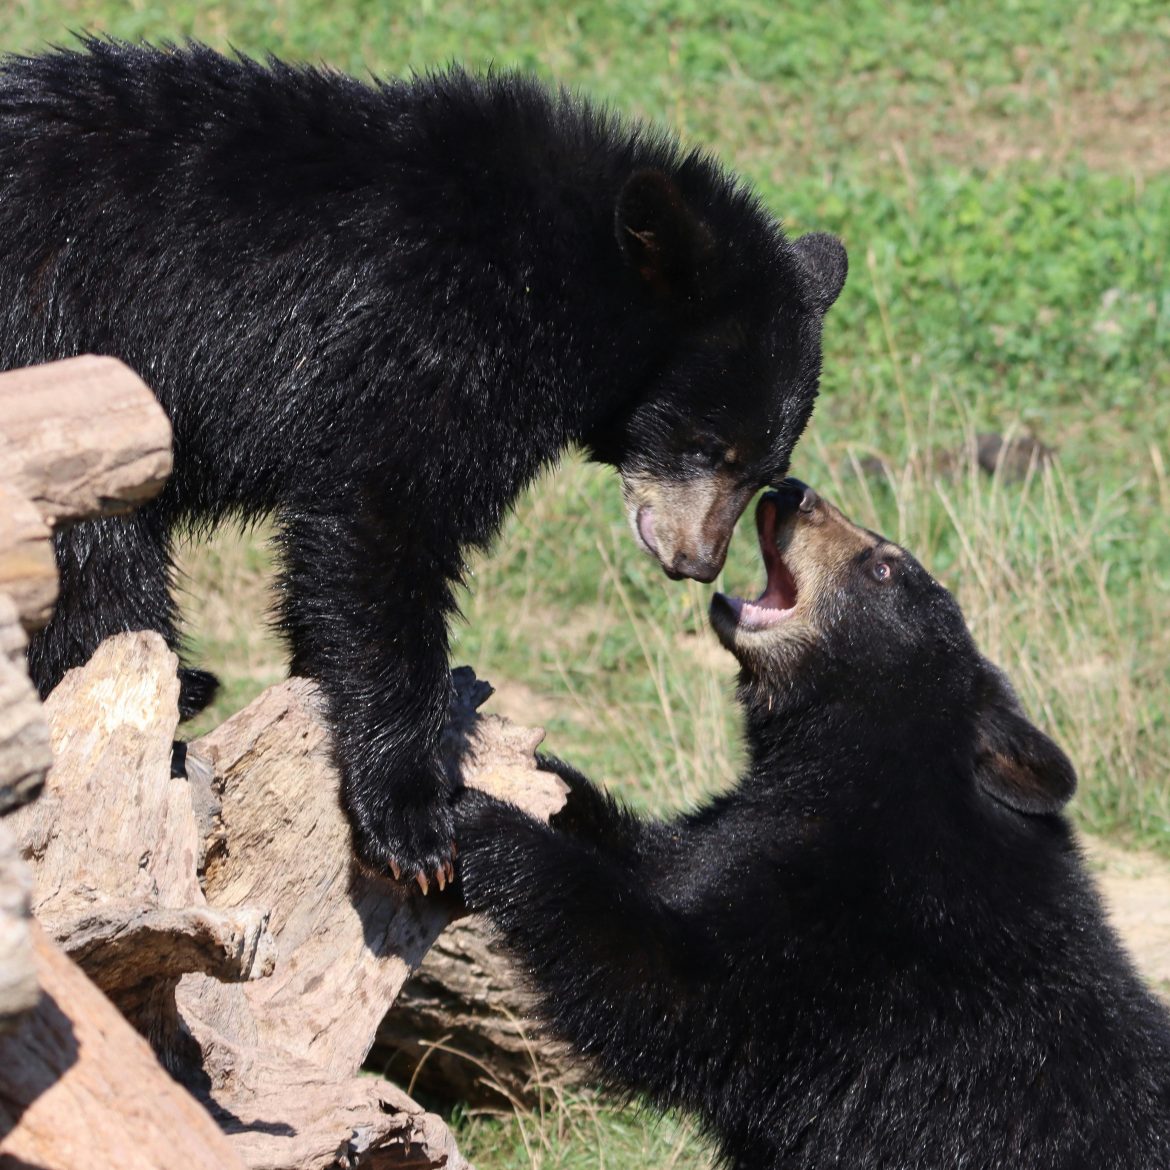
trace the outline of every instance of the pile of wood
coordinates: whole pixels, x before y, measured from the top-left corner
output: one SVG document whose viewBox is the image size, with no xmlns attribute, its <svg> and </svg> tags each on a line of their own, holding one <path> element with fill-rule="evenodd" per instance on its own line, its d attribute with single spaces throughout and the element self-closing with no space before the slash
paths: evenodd
<svg viewBox="0 0 1170 1170">
<path fill-rule="evenodd" d="M 359 1074 L 376 1038 L 449 1092 L 482 1100 L 490 1085 L 505 1096 L 523 1095 L 546 1062 L 535 1057 L 520 991 L 478 926 L 464 921 L 449 933 L 405 1004 L 386 1014 L 459 907 L 452 893 L 424 898 L 354 867 L 326 730 L 312 683 L 295 679 L 274 687 L 212 733 L 177 751 L 177 659 L 155 633 L 113 637 L 40 704 L 23 667 L 25 636 L 48 621 L 57 591 L 51 530 L 80 519 L 122 513 L 157 493 L 170 470 L 170 430 L 163 412 L 137 376 L 113 359 L 87 357 L 0 376 L 0 1056 L 0 1163 L 72 1170 L 77 1166 L 275 1168 L 466 1166 L 444 1124 L 384 1078 Z M 534 763 L 542 733 L 477 712 L 490 689 L 461 670 L 444 748 L 464 778 L 548 817 L 563 801 L 563 784 Z"/>
</svg>

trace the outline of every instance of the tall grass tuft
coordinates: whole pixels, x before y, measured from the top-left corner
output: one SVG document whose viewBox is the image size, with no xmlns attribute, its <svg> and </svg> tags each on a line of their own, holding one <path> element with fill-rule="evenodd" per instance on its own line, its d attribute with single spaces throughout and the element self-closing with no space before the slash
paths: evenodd
<svg viewBox="0 0 1170 1170">
<path fill-rule="evenodd" d="M 1061 742 L 1077 764 L 1082 784 L 1073 812 L 1093 832 L 1114 832 L 1170 850 L 1165 713 L 1170 707 L 1163 627 L 1156 614 L 1163 595 L 1140 575 L 1112 573 L 1122 517 L 1133 494 L 1074 481 L 1057 460 L 1035 460 L 1016 481 L 1002 467 L 990 475 L 978 465 L 973 427 L 947 440 L 927 425 L 919 436 L 912 426 L 906 454 L 897 464 L 870 450 L 809 439 L 798 471 L 853 518 L 905 545 L 957 595 L 983 653 L 1008 671 L 1029 711 Z M 551 747 L 653 809 L 674 808 L 730 782 L 741 758 L 732 692 L 736 667 L 706 626 L 707 588 L 665 582 L 652 564 L 634 553 L 607 473 L 575 464 L 541 486 L 519 510 L 497 553 L 480 562 L 466 607 L 470 624 L 456 649 L 506 693 L 511 680 L 542 697 L 535 714 L 551 728 Z M 751 523 L 743 523 L 719 587 L 749 593 L 760 575 Z M 1146 464 L 1133 469 L 1134 480 L 1154 499 L 1166 492 L 1165 456 L 1153 446 Z M 508 710 L 523 719 L 524 704 Z"/>
</svg>

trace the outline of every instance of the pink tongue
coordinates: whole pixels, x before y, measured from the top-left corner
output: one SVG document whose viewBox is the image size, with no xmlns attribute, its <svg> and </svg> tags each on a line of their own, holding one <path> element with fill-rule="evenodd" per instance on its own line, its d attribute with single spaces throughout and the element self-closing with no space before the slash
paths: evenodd
<svg viewBox="0 0 1170 1170">
<path fill-rule="evenodd" d="M 795 606 L 797 598 L 796 584 L 792 574 L 783 560 L 776 546 L 776 530 L 778 514 L 775 502 L 764 496 L 757 509 L 757 525 L 760 546 L 767 576 L 764 592 L 753 602 L 736 598 L 728 598 L 740 626 L 750 629 L 766 628 L 784 620 Z"/>
<path fill-rule="evenodd" d="M 767 581 L 764 593 L 754 602 L 758 606 L 784 611 L 790 610 L 795 606 L 797 598 L 796 584 L 792 574 L 778 552 L 773 547 L 771 555 L 765 554 L 765 564 L 767 571 Z"/>
</svg>

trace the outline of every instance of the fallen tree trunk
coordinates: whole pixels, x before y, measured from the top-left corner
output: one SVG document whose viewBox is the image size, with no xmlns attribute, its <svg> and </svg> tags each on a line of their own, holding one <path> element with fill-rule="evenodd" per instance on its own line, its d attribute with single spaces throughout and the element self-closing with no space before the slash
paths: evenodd
<svg viewBox="0 0 1170 1170">
<path fill-rule="evenodd" d="M 147 387 L 125 367 L 111 359 L 82 359 L 0 375 L 0 818 L 0 955 L 0 1165 L 55 1170 L 94 1165 L 160 1170 L 178 1161 L 197 1170 L 242 1170 L 242 1165 L 204 1108 L 172 1080 L 117 1009 L 45 935 L 29 914 L 37 886 L 13 830 L 36 817 L 28 804 L 40 794 L 51 760 L 50 729 L 24 665 L 25 634 L 48 623 L 58 591 L 50 524 L 121 511 L 157 492 L 170 468 L 170 426 Z M 85 889 L 84 841 L 72 840 L 61 849 L 73 888 L 100 913 L 107 909 L 97 888 Z M 109 713 L 105 695 L 92 713 L 98 726 Z M 127 858 L 127 866 L 146 870 L 141 856 Z"/>
<path fill-rule="evenodd" d="M 178 725 L 177 660 L 157 634 L 127 635 L 104 642 L 86 666 L 68 673 L 43 706 L 51 728 L 54 765 L 43 797 L 12 819 L 24 851 L 34 862 L 36 878 L 33 908 L 38 920 L 175 1068 L 182 1062 L 171 1050 L 186 1043 L 174 1006 L 174 991 L 182 974 L 205 970 L 221 978 L 255 978 L 272 970 L 274 945 L 264 929 L 265 913 L 250 907 L 226 915 L 207 906 L 195 869 L 202 845 L 186 781 L 170 777 L 173 739 Z"/>
<path fill-rule="evenodd" d="M 170 778 L 171 744 L 177 722 L 175 658 L 154 633 L 110 638 L 85 667 L 68 675 L 46 704 L 57 759 L 43 798 L 13 818 L 35 872 L 34 910 L 56 939 L 150 1040 L 170 1069 L 206 1102 L 244 1166 L 258 1168 L 463 1166 L 446 1127 L 385 1080 L 360 1074 L 380 1022 L 443 927 L 461 911 L 451 893 L 427 896 L 355 867 L 328 736 L 312 683 L 296 679 L 272 688 L 237 716 L 186 749 L 186 777 Z M 542 733 L 475 714 L 488 689 L 461 671 L 445 750 L 464 778 L 548 816 L 564 799 L 561 780 L 537 769 L 533 755 Z"/>
<path fill-rule="evenodd" d="M 155 1170 L 180 1165 L 185 1170 L 243 1170 L 243 1164 L 205 1110 L 161 1068 L 149 1047 L 83 974 L 35 925 L 32 934 L 36 973 L 43 993 L 36 1010 L 25 1016 L 14 1031 L 0 1038 L 0 1166 L 34 1167 L 38 1170 L 77 1170 L 81 1167 L 117 1167 L 121 1170 Z"/>
<path fill-rule="evenodd" d="M 57 576 L 50 524 L 122 510 L 158 492 L 171 466 L 171 430 L 163 410 L 140 379 L 114 358 L 82 358 L 0 374 L 0 818 L 38 796 L 50 761 L 49 731 L 24 665 L 25 635 L 48 623 L 57 595 Z M 32 881 L 8 825 L 0 821 L 0 1032 L 11 1028 L 38 998 L 29 930 L 29 897 Z"/>
<path fill-rule="evenodd" d="M 0 479 L 36 503 L 47 524 L 124 512 L 157 494 L 171 470 L 171 428 L 164 411 L 139 377 L 116 358 L 88 356 L 0 373 Z"/>
<path fill-rule="evenodd" d="M 50 529 L 33 503 L 9 485 L 0 482 L 0 592 L 8 595 L 15 604 L 26 633 L 42 628 L 50 620 L 58 591 L 58 577 Z"/>
<path fill-rule="evenodd" d="M 34 687 L 28 677 L 24 663 L 25 638 L 16 606 L 6 595 L 0 593 L 0 817 L 30 802 L 40 793 L 51 759 L 49 729 Z"/>
<path fill-rule="evenodd" d="M 0 593 L 0 818 L 34 799 L 39 794 L 50 763 L 49 731 L 34 689 L 25 672 L 23 660 L 25 642 L 16 607 L 8 597 Z M 32 876 L 20 853 L 8 819 L 0 819 L 0 1034 L 14 1027 L 21 1015 L 36 1005 L 38 998 L 35 964 L 29 931 Z"/>
</svg>

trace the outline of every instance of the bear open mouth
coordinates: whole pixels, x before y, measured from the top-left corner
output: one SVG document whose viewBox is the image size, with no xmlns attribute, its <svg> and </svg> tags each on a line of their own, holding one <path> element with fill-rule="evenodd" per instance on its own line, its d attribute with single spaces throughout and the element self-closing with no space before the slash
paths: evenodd
<svg viewBox="0 0 1170 1170">
<path fill-rule="evenodd" d="M 795 612 L 798 598 L 796 579 L 784 560 L 777 546 L 777 530 L 780 513 L 780 497 L 774 493 L 766 493 L 757 505 L 756 518 L 760 547 L 766 573 L 766 583 L 763 593 L 753 601 L 724 595 L 723 600 L 733 613 L 740 629 L 751 631 L 769 628 L 785 620 Z"/>
</svg>

